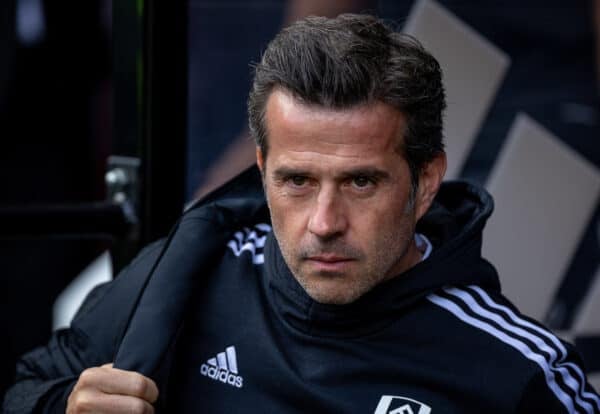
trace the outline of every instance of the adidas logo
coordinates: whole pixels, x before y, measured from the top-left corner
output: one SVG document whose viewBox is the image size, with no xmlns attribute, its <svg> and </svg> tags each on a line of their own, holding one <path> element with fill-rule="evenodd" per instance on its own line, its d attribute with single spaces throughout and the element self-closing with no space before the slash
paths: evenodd
<svg viewBox="0 0 600 414">
<path fill-rule="evenodd" d="M 207 362 L 201 365 L 200 370 L 201 375 L 205 376 L 214 380 L 219 381 L 242 389 L 243 384 L 243 377 L 238 375 L 237 361 L 235 347 L 231 346 L 226 348 L 225 352 L 221 352 L 214 358 L 209 359 Z"/>
</svg>

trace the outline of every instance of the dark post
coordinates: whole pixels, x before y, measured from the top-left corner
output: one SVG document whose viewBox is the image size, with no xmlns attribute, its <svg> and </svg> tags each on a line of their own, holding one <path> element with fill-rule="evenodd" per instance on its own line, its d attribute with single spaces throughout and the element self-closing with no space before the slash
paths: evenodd
<svg viewBox="0 0 600 414">
<path fill-rule="evenodd" d="M 143 13 L 144 21 L 142 124 L 142 167 L 141 240 L 143 244 L 166 235 L 182 211 L 184 203 L 185 173 L 185 156 L 187 133 L 187 1 L 167 2 L 156 0 L 145 0 Z"/>
</svg>

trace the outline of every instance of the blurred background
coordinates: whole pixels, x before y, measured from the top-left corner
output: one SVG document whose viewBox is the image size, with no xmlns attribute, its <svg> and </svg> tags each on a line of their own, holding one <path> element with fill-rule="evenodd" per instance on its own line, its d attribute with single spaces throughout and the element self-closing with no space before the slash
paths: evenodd
<svg viewBox="0 0 600 414">
<path fill-rule="evenodd" d="M 254 146 L 248 135 L 245 109 L 252 73 L 250 63 L 258 60 L 268 41 L 284 26 L 308 14 L 334 16 L 342 12 L 370 12 L 389 20 L 394 26 L 417 36 L 440 60 L 446 72 L 449 108 L 447 139 L 448 152 L 455 151 L 452 178 L 469 179 L 487 187 L 496 198 L 498 222 L 493 223 L 487 250 L 497 263 L 509 297 L 534 316 L 574 341 L 583 353 L 590 373 L 600 372 L 600 275 L 599 269 L 600 119 L 600 0 L 566 2 L 557 0 L 487 1 L 245 0 L 161 2 L 154 0 L 90 0 L 86 1 L 4 0 L 0 3 L 0 319 L 4 340 L 0 342 L 0 396 L 11 382 L 17 356 L 45 342 L 53 329 L 68 325 L 69 316 L 58 315 L 65 303 L 76 307 L 77 300 L 67 300 L 60 292 L 84 291 L 96 282 L 112 278 L 146 243 L 164 236 L 186 205 L 230 178 L 254 161 Z M 524 212 L 533 211 L 536 221 L 533 231 L 515 234 L 533 221 Z M 540 183 L 527 179 L 540 175 Z"/>
</svg>

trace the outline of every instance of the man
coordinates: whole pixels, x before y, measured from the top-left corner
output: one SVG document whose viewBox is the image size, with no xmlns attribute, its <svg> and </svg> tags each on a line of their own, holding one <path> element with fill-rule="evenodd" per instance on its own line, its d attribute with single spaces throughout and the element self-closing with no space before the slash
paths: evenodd
<svg viewBox="0 0 600 414">
<path fill-rule="evenodd" d="M 282 31 L 270 44 L 257 68 L 249 102 L 249 120 L 257 145 L 257 170 L 247 171 L 188 210 L 167 239 L 147 248 L 121 276 L 91 294 L 68 330 L 56 333 L 48 345 L 25 356 L 18 367 L 18 382 L 6 396 L 5 411 L 70 412 L 216 412 L 525 413 L 600 413 L 600 399 L 588 384 L 573 349 L 518 311 L 500 294 L 496 270 L 480 256 L 481 232 L 493 206 L 486 192 L 466 183 L 441 184 L 446 164 L 442 141 L 442 112 L 445 105 L 439 65 L 415 40 L 396 33 L 371 16 L 343 15 L 335 19 L 307 18 Z"/>
</svg>

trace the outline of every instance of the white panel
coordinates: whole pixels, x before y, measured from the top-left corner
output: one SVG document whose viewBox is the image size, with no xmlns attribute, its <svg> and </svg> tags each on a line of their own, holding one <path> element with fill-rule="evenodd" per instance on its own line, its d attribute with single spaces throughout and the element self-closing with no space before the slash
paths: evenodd
<svg viewBox="0 0 600 414">
<path fill-rule="evenodd" d="M 432 0 L 420 0 L 415 3 L 403 31 L 414 36 L 439 60 L 443 71 L 444 83 L 446 89 L 448 107 L 445 118 L 445 133 L 448 164 L 446 178 L 456 178 L 471 148 L 475 138 L 488 111 L 498 88 L 510 63 L 508 56 L 436 2 Z"/>
<path fill-rule="evenodd" d="M 53 306 L 53 330 L 69 327 L 72 319 L 87 295 L 95 286 L 101 283 L 112 280 L 112 265 L 109 252 L 104 252 L 77 276 L 63 291 L 57 298 Z"/>
<path fill-rule="evenodd" d="M 588 381 L 597 392 L 600 392 L 600 373 L 595 373 L 591 374 L 588 374 Z"/>
<path fill-rule="evenodd" d="M 487 187 L 494 197 L 496 208 L 484 233 L 484 254 L 499 270 L 504 292 L 512 300 L 526 313 L 538 319 L 543 317 L 567 268 L 594 210 L 600 191 L 600 171 L 526 115 L 519 114 L 510 130 L 509 135 L 493 169 Z"/>
<path fill-rule="evenodd" d="M 600 266 L 596 272 L 591 287 L 588 291 L 575 317 L 572 330 L 575 336 L 588 335 L 600 335 Z"/>
<path fill-rule="evenodd" d="M 553 334 L 562 340 L 571 344 L 574 346 L 575 340 L 575 336 L 571 330 L 559 330 L 553 329 L 552 332 Z"/>
</svg>

